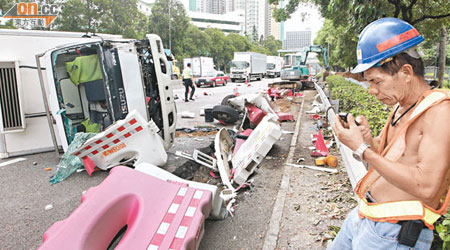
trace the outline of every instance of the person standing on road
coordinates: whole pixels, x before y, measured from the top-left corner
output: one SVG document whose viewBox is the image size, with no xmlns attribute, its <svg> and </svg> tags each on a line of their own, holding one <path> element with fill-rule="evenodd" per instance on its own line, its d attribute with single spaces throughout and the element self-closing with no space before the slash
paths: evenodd
<svg viewBox="0 0 450 250">
<path fill-rule="evenodd" d="M 193 97 L 195 90 L 195 88 L 193 84 L 193 79 L 192 70 L 191 71 L 192 66 L 191 63 L 188 63 L 186 68 L 183 71 L 183 80 L 185 87 L 185 102 L 189 102 L 189 101 L 190 100 L 194 101 Z M 189 88 L 191 88 L 190 98 L 188 100 Z"/>
<path fill-rule="evenodd" d="M 364 161 L 369 167 L 368 173 L 357 184 L 355 191 L 360 199 L 359 205 L 348 215 L 337 236 L 327 249 L 331 250 L 358 249 L 430 249 L 433 238 L 433 225 L 439 217 L 447 212 L 450 196 L 448 189 L 450 182 L 450 156 L 448 152 L 450 147 L 450 101 L 449 93 L 431 88 L 425 80 L 423 63 L 415 46 L 425 40 L 415 28 L 408 23 L 396 18 L 383 18 L 369 24 L 360 35 L 357 47 L 358 64 L 351 73 L 362 73 L 369 84 L 369 93 L 385 104 L 393 106 L 393 110 L 384 128 L 379 137 L 372 138 L 367 119 L 362 116 L 356 117 L 360 125 L 356 125 L 354 117 L 349 113 L 347 122 L 342 121 L 337 115 L 333 128 L 339 140 L 353 151 L 353 157 L 360 161 Z"/>
</svg>

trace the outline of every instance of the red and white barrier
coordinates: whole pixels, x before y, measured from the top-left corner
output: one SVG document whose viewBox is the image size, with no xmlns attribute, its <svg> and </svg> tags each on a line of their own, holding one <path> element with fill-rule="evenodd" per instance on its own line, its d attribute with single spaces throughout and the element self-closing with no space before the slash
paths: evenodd
<svg viewBox="0 0 450 250">
<path fill-rule="evenodd" d="M 112 169 L 109 176 L 99 185 L 88 190 L 82 197 L 82 204 L 65 220 L 54 223 L 44 234 L 43 243 L 38 250 L 57 250 L 61 249 L 72 250 L 107 249 L 116 234 L 127 224 L 127 229 L 120 241 L 115 248 L 116 250 L 145 249 L 155 250 L 170 249 L 176 250 L 197 249 L 204 232 L 204 220 L 209 215 L 211 207 L 211 191 L 188 187 L 184 184 L 167 182 L 127 167 L 118 166 Z"/>
<path fill-rule="evenodd" d="M 143 117 L 134 110 L 129 113 L 125 119 L 118 121 L 99 134 L 85 142 L 80 148 L 74 151 L 73 155 L 80 157 L 85 163 L 92 160 L 98 168 L 105 170 L 111 167 L 118 165 L 125 160 L 136 159 L 135 165 L 144 162 L 160 166 L 164 165 L 167 160 L 167 155 L 161 138 L 158 133 L 159 129 L 153 121 L 147 123 Z M 86 169 L 90 172 L 94 170 L 85 164 Z"/>
<path fill-rule="evenodd" d="M 232 159 L 232 165 L 234 169 L 234 180 L 237 184 L 242 185 L 254 171 L 262 160 L 270 150 L 275 142 L 280 138 L 282 133 L 280 125 L 278 123 L 278 117 L 273 114 L 267 114 L 262 120 L 236 153 Z"/>
</svg>

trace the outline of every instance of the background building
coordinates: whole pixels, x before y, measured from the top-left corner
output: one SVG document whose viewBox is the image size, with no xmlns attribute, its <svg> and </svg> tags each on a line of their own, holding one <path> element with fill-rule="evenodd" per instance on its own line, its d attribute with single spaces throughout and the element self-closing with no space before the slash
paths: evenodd
<svg viewBox="0 0 450 250">
<path fill-rule="evenodd" d="M 305 31 L 296 31 L 286 32 L 286 38 L 283 42 L 283 50 L 298 49 L 311 45 L 311 33 L 310 29 Z"/>
<path fill-rule="evenodd" d="M 201 30 L 208 28 L 216 28 L 222 30 L 226 34 L 231 33 L 235 33 L 243 35 L 244 33 L 244 14 L 240 11 L 231 12 L 226 14 L 227 15 L 219 14 L 204 13 L 198 12 L 193 12 L 189 11 L 187 14 L 190 19 L 191 17 L 191 23 L 196 26 Z"/>
<path fill-rule="evenodd" d="M 279 23 L 275 22 L 272 16 L 272 9 L 267 0 L 172 0 L 181 2 L 184 6 L 188 15 L 191 19 L 191 23 L 203 30 L 207 28 L 216 28 L 220 29 L 225 33 L 238 33 L 242 35 L 246 34 L 258 41 L 261 37 L 266 38 L 271 35 L 279 40 L 283 40 L 283 22 Z M 151 15 L 151 8 L 154 4 L 155 0 L 138 0 L 138 9 L 146 15 Z M 280 7 L 284 7 L 284 0 L 280 0 Z"/>
</svg>

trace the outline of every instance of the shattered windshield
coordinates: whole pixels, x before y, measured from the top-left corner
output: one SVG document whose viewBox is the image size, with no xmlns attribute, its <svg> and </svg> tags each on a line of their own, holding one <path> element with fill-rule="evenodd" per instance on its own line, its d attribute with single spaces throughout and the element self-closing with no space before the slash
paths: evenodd
<svg viewBox="0 0 450 250">
<path fill-rule="evenodd" d="M 275 69 L 275 64 L 273 63 L 268 63 L 267 65 L 267 69 L 271 70 L 274 69 Z"/>
<path fill-rule="evenodd" d="M 240 69 L 244 69 L 249 67 L 249 63 L 244 61 L 232 61 L 231 63 L 232 67 L 234 67 Z"/>
</svg>

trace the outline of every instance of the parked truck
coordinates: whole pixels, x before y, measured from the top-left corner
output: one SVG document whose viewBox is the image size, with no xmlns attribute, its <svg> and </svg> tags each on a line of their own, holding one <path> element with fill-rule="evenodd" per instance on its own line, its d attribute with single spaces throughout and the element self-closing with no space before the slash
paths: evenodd
<svg viewBox="0 0 450 250">
<path fill-rule="evenodd" d="M 263 54 L 252 52 L 235 52 L 234 57 L 231 63 L 231 67 L 230 72 L 231 70 L 230 78 L 233 83 L 237 80 L 241 80 L 250 82 L 252 80 L 260 80 L 266 75 L 267 61 L 267 56 Z"/>
<path fill-rule="evenodd" d="M 153 121 L 159 129 L 159 134 L 166 150 L 173 144 L 177 116 L 173 97 L 168 63 L 160 38 L 156 35 L 147 35 L 145 39 L 139 40 L 123 39 L 119 36 L 109 35 L 101 35 L 84 38 L 82 33 L 44 31 L 0 30 L 0 38 L 2 50 L 0 57 L 0 158 L 49 151 L 53 149 L 66 151 L 77 132 L 101 132 L 110 125 L 126 117 L 128 113 L 134 110 L 148 121 Z"/>
<path fill-rule="evenodd" d="M 267 56 L 267 71 L 266 75 L 269 77 L 278 77 L 280 76 L 283 62 L 283 58 L 282 57 L 274 56 Z"/>
<path fill-rule="evenodd" d="M 209 75 L 214 72 L 215 72 L 215 66 L 213 60 L 213 58 L 209 57 L 194 57 L 192 58 L 184 58 L 183 60 L 183 64 L 184 68 L 186 68 L 188 63 L 191 63 L 192 67 L 192 73 L 195 78 L 196 78 Z"/>
</svg>

